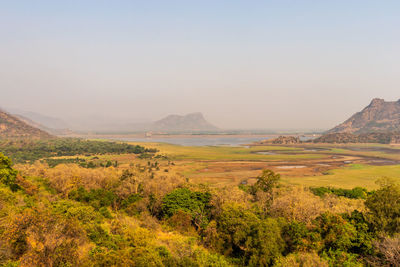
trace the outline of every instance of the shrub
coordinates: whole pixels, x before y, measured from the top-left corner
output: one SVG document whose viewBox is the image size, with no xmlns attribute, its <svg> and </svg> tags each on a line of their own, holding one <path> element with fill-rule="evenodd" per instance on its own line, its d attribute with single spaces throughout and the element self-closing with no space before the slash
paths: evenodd
<svg viewBox="0 0 400 267">
<path fill-rule="evenodd" d="M 342 196 L 347 198 L 356 199 L 366 199 L 367 195 L 369 194 L 367 190 L 367 189 L 360 187 L 356 187 L 352 189 L 347 189 L 328 187 L 313 187 L 315 188 L 310 188 L 311 192 L 318 196 L 322 197 L 323 196 L 327 194 L 333 194 L 337 196 Z"/>
</svg>

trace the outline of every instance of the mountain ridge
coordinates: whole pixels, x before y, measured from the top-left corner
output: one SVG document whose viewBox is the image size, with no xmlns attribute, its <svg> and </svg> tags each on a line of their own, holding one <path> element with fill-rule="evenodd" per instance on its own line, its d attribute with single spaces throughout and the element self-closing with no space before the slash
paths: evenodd
<svg viewBox="0 0 400 267">
<path fill-rule="evenodd" d="M 210 123 L 206 120 L 201 112 L 196 112 L 183 115 L 171 114 L 157 121 L 153 122 L 150 128 L 154 130 L 169 131 L 189 131 L 193 132 L 200 131 L 215 131 L 219 129 L 219 128 Z"/>
<path fill-rule="evenodd" d="M 348 119 L 342 123 L 327 131 L 326 134 L 337 133 L 346 133 L 361 134 L 365 133 L 388 132 L 400 132 L 400 99 L 397 101 L 386 101 L 383 99 L 378 98 L 374 98 L 369 105 L 359 112 L 358 112 L 353 115 Z"/>
<path fill-rule="evenodd" d="M 24 122 L 15 116 L 9 114 L 1 109 L 0 110 L 0 139 L 13 139 L 17 138 L 28 139 L 49 139 L 54 137 L 52 135 L 38 128 L 32 126 Z"/>
</svg>

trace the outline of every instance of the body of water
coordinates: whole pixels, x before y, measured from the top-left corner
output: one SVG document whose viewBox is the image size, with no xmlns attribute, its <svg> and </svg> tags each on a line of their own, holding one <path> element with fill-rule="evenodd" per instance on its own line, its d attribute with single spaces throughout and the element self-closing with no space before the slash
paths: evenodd
<svg viewBox="0 0 400 267">
<path fill-rule="evenodd" d="M 267 136 L 251 136 L 245 137 L 231 136 L 225 137 L 227 136 L 221 137 L 216 136 L 198 137 L 190 137 L 165 137 L 137 138 L 131 137 L 133 138 L 118 138 L 118 140 L 136 142 L 145 142 L 166 143 L 179 145 L 186 146 L 238 146 L 272 138 Z"/>
</svg>

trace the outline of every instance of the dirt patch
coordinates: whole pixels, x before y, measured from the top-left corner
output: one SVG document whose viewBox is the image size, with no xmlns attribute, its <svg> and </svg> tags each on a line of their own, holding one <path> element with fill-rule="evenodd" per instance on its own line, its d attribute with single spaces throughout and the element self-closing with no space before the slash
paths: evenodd
<svg viewBox="0 0 400 267">
<path fill-rule="evenodd" d="M 277 153 L 268 151 L 258 151 L 260 152 L 255 152 L 256 154 L 267 155 L 277 155 Z"/>
<path fill-rule="evenodd" d="M 298 165 L 294 166 L 281 166 L 275 167 L 278 169 L 297 169 L 306 168 L 306 166 L 302 165 Z"/>
</svg>

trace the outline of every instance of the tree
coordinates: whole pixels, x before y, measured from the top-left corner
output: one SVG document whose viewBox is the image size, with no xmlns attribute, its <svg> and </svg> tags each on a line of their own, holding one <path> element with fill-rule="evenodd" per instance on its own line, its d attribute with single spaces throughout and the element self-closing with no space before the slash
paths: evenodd
<svg viewBox="0 0 400 267">
<path fill-rule="evenodd" d="M 357 231 L 355 227 L 340 216 L 340 215 L 328 213 L 324 213 L 318 217 L 314 222 L 314 226 L 316 227 L 316 231 L 320 234 L 323 240 L 324 248 L 326 250 L 335 250 L 346 251 L 352 247 L 356 239 L 357 235 Z"/>
<path fill-rule="evenodd" d="M 222 253 L 228 255 L 241 259 L 242 263 L 247 266 L 268 266 L 272 265 L 276 258 L 280 256 L 284 247 L 284 243 L 281 237 L 281 230 L 279 226 L 279 222 L 275 219 L 269 218 L 263 220 L 251 211 L 240 205 L 233 203 L 224 207 L 223 211 L 217 219 L 217 229 L 219 236 L 222 240 L 224 245 Z"/>
<path fill-rule="evenodd" d="M 266 213 L 270 207 L 273 201 L 273 188 L 277 185 L 279 180 L 280 180 L 280 176 L 279 174 L 275 174 L 273 171 L 269 170 L 263 170 L 262 174 L 261 175 L 257 177 L 257 181 L 250 189 L 250 193 L 254 196 L 255 200 L 259 202 L 264 213 Z"/>
<path fill-rule="evenodd" d="M 279 174 L 275 174 L 273 171 L 269 170 L 263 170 L 262 174 L 261 175 L 257 177 L 257 181 L 252 187 L 251 193 L 255 194 L 259 191 L 262 191 L 268 193 L 272 191 L 272 190 L 277 184 L 280 179 L 280 175 Z"/>
<path fill-rule="evenodd" d="M 205 227 L 209 220 L 211 205 L 210 207 L 211 194 L 207 192 L 206 193 L 198 192 L 193 192 L 186 188 L 178 188 L 168 194 L 163 198 L 162 207 L 162 212 L 167 218 L 172 216 L 178 212 L 178 211 L 182 211 L 186 212 L 192 216 L 193 222 L 197 227 Z"/>
<path fill-rule="evenodd" d="M 383 178 L 377 182 L 380 186 L 380 188 L 367 198 L 365 204 L 369 211 L 368 214 L 368 218 L 374 227 L 375 231 L 379 232 L 380 231 L 386 232 L 390 235 L 400 231 L 400 185 L 391 180 L 387 178 Z"/>
<path fill-rule="evenodd" d="M 0 153 L 0 182 L 12 188 L 15 184 L 16 177 L 17 175 L 17 171 L 12 168 L 12 161 L 7 157 Z"/>
</svg>

